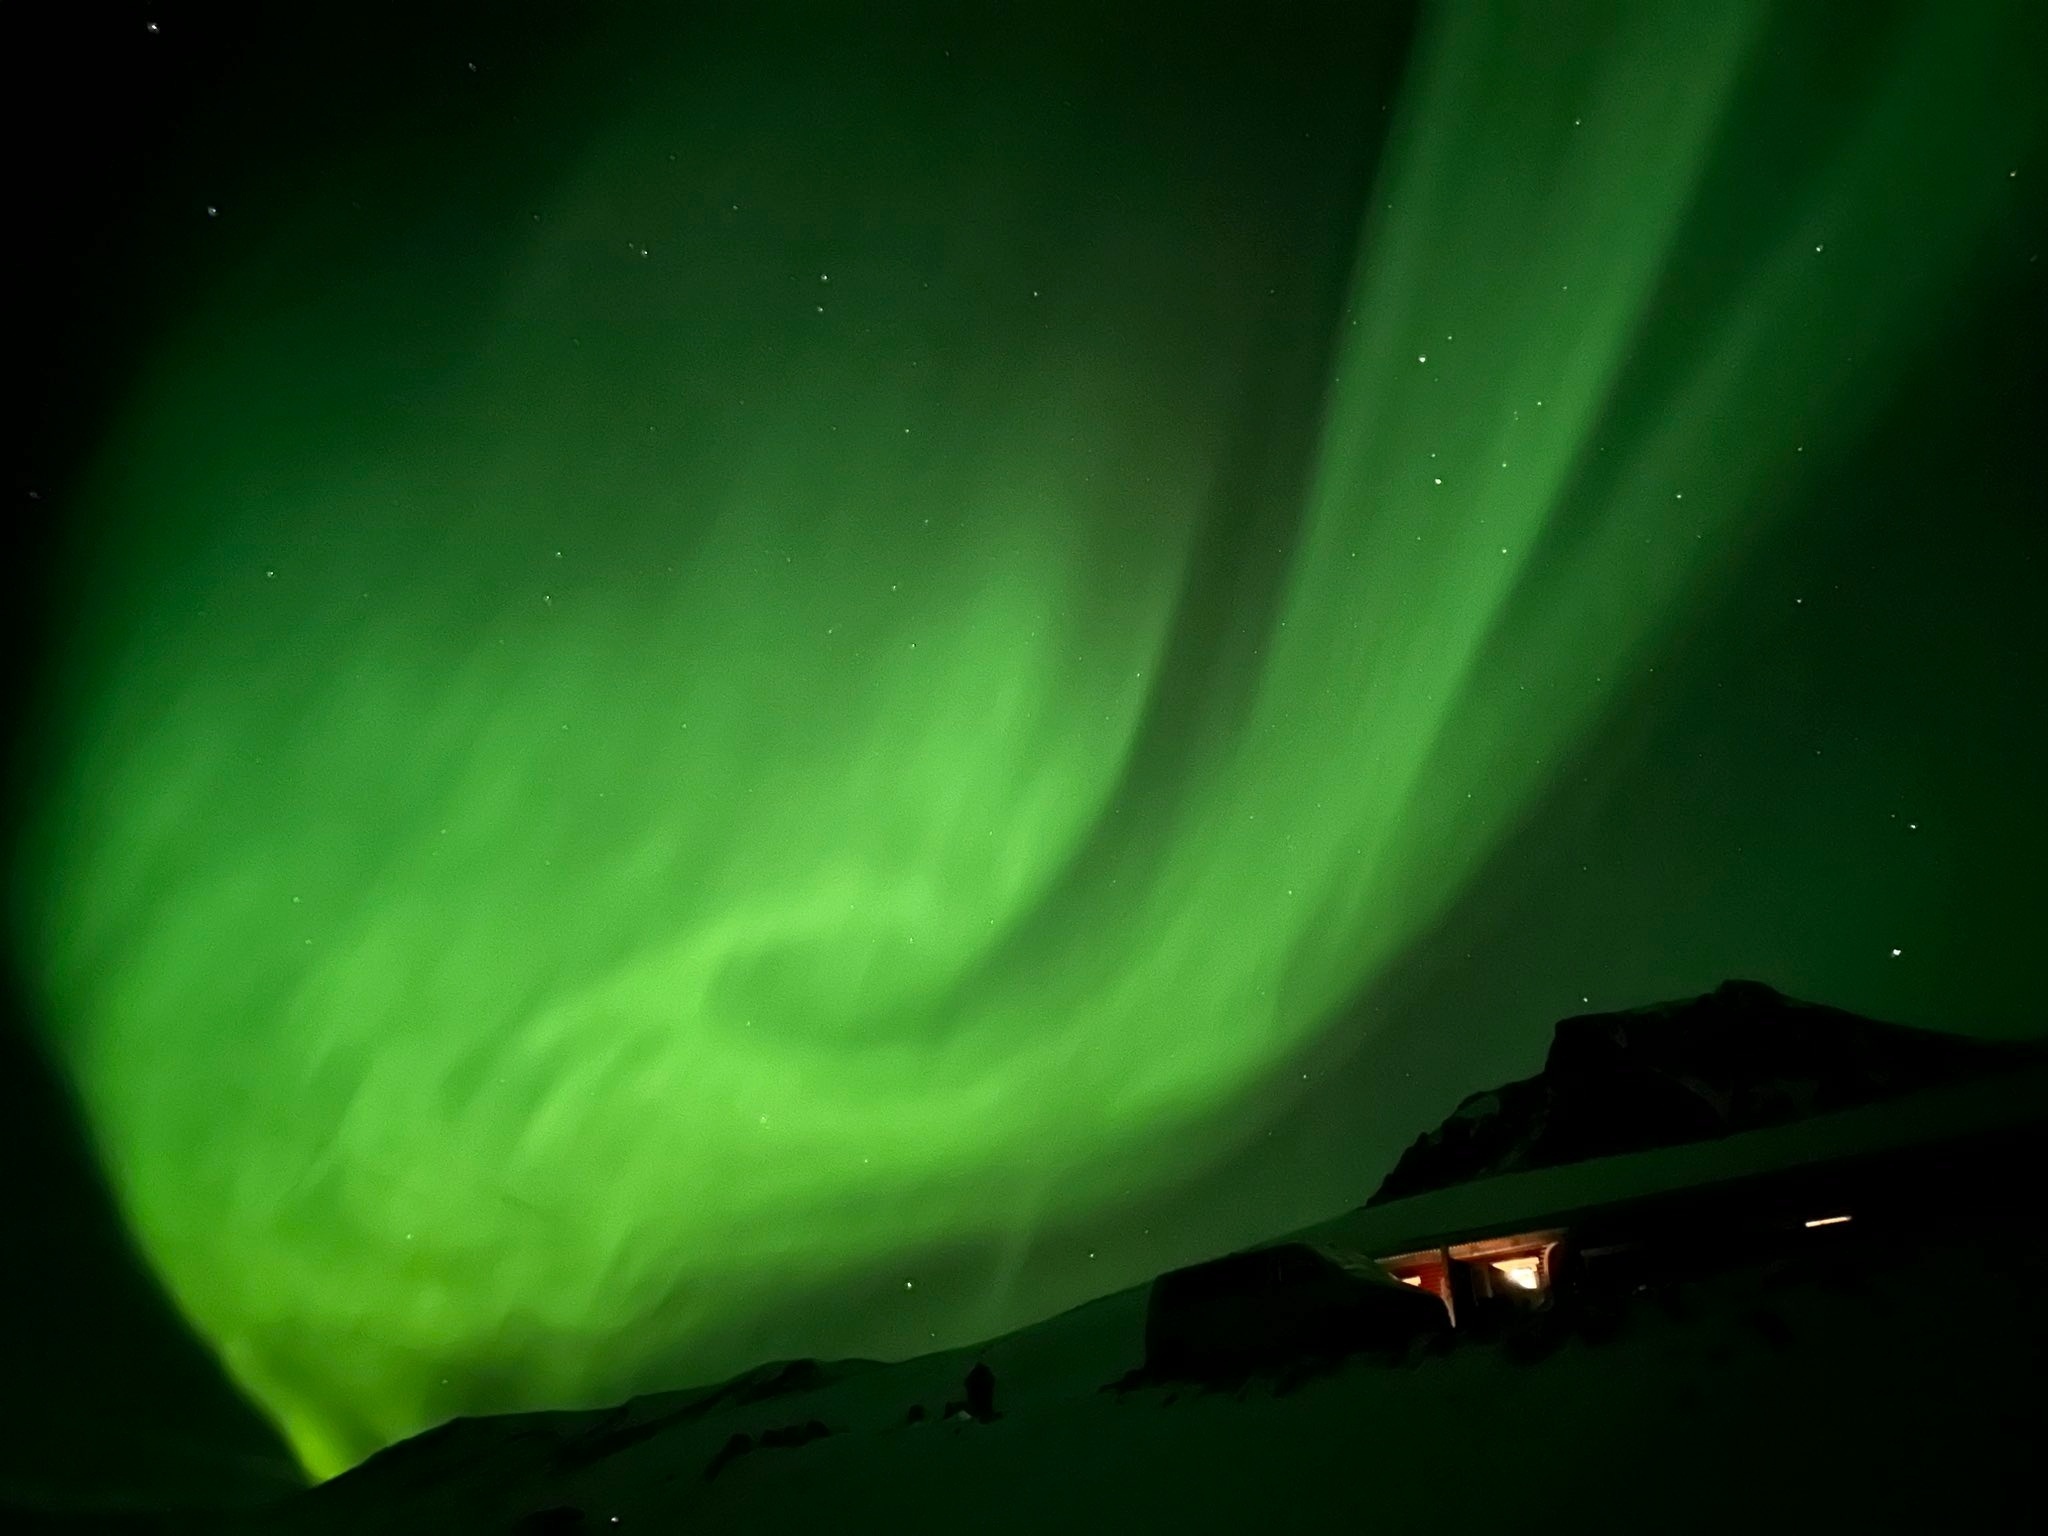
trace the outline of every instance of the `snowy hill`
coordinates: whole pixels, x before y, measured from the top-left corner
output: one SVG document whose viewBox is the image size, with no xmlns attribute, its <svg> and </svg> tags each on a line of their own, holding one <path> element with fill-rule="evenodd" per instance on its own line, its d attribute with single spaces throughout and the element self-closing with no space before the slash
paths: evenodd
<svg viewBox="0 0 2048 1536">
<path fill-rule="evenodd" d="M 1958 1078 L 1918 1094 L 1706 1140 L 1506 1174 L 1352 1211 L 1283 1240 L 1284 1264 L 1201 1266 L 1107 1297 L 986 1344 L 898 1362 L 779 1362 L 710 1388 L 644 1397 L 614 1409 L 456 1421 L 386 1451 L 336 1481 L 264 1512 L 105 1528 L 188 1536 L 594 1532 L 1222 1532 L 1279 1522 L 1551 1530 L 1889 1529 L 2010 1517 L 2031 1501 L 2048 1327 L 2034 1300 L 2048 1287 L 2048 1243 L 2036 1193 L 2048 1168 L 2048 1068 Z M 1766 1252 L 1696 1243 L 1684 1271 L 1605 1295 L 1560 1294 L 1554 1305 L 1489 1326 L 1395 1330 L 1319 1349 L 1318 1321 L 1352 1269 L 1426 1239 L 1610 1212 L 1687 1193 L 1728 1201 L 1818 1168 L 1874 1201 L 1853 1223 L 1800 1230 Z M 1166 1358 L 1162 1297 L 1285 1313 L 1264 1341 L 1294 1355 L 1240 1351 L 1235 1372 Z M 1392 1290 L 1399 1304 L 1437 1305 L 1374 1274 L 1346 1305 Z"/>
</svg>

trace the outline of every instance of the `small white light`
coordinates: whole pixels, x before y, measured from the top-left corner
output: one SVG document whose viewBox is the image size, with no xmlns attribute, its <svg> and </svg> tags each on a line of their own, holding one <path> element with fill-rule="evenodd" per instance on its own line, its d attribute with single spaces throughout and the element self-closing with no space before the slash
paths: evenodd
<svg viewBox="0 0 2048 1536">
<path fill-rule="evenodd" d="M 1851 1220 L 1850 1216 L 1845 1214 L 1807 1220 L 1803 1223 L 1804 1227 L 1809 1229 L 1847 1223 Z"/>
</svg>

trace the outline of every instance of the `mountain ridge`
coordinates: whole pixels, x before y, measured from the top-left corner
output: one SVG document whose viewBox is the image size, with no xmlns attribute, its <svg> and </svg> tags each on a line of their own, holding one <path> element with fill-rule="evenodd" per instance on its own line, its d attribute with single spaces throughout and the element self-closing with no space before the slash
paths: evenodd
<svg viewBox="0 0 2048 1536">
<path fill-rule="evenodd" d="M 1735 979 L 1699 996 L 1622 1010 L 1569 1016 L 1555 1024 L 1543 1068 L 1529 1077 L 1467 1095 L 1444 1121 L 1411 1143 L 1365 1204 L 1371 1207 L 1495 1176 L 1721 1137 L 1828 1114 L 2048 1059 L 2040 1044 L 1988 1041 L 1875 1020 L 1836 1007 L 1793 999 L 1761 982 Z"/>
</svg>

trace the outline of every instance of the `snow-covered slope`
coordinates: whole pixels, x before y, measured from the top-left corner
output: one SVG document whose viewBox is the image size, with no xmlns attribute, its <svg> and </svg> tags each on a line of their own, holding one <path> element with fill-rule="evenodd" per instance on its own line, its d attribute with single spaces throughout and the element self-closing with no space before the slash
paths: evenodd
<svg viewBox="0 0 2048 1536">
<path fill-rule="evenodd" d="M 1254 1379 L 1235 1391 L 1163 1384 L 1114 1390 L 1144 1357 L 1147 1287 L 1118 1293 L 983 1346 L 903 1361 L 766 1367 L 716 1389 L 643 1398 L 609 1413 L 542 1414 L 446 1425 L 271 1513 L 164 1529 L 294 1536 L 602 1531 L 871 1532 L 1235 1531 L 1272 1521 L 1538 1530 L 1890 1529 L 2010 1514 L 2030 1497 L 2043 1420 L 2036 1387 L 2048 1365 L 2048 1322 L 2033 1301 L 2048 1288 L 2048 1246 L 2034 1193 L 2044 1167 L 2043 1078 L 1985 1081 L 1744 1136 L 1515 1176 L 1350 1214 L 1304 1235 L 1338 1248 L 1373 1250 L 1406 1234 L 1524 1209 L 1628 1196 L 1662 1180 L 1704 1182 L 1792 1160 L 1882 1149 L 1970 1179 L 1908 1232 L 1823 1229 L 1806 1248 L 1600 1304 L 1536 1315 L 1499 1336 L 1420 1343 L 1397 1361 L 1362 1355 L 1315 1375 Z M 972 1367 L 985 1361 L 995 1377 L 996 1419 L 946 1417 Z M 1995 1147 L 2023 1202 L 2008 1206 L 1986 1181 L 1983 1148 Z"/>
<path fill-rule="evenodd" d="M 1309 1522 L 1356 1530 L 1419 1521 L 1439 1530 L 1703 1531 L 1729 1529 L 1895 1530 L 1926 1520 L 1945 1530 L 2012 1513 L 2031 1495 L 2041 1424 L 2034 1386 L 2048 1360 L 2038 1313 L 1983 1314 L 1959 1282 L 2037 1296 L 2048 1281 L 2048 1254 L 2035 1231 L 2019 1242 L 1988 1236 L 1902 1257 L 1837 1250 L 1787 1270 L 1739 1272 L 1637 1298 L 1628 1312 L 1389 1365 L 1361 1360 L 1288 1392 L 1257 1382 L 1238 1392 L 1100 1391 L 1137 1357 L 1143 1293 L 1114 1296 L 988 1347 L 857 1372 L 790 1395 L 681 1418 L 685 1400 L 650 1399 L 616 1415 L 557 1415 L 459 1426 L 408 1452 L 402 1448 L 265 1521 L 214 1525 L 217 1531 L 438 1533 L 541 1531 L 923 1532 L 1232 1531 Z M 995 1371 L 1000 1419 L 906 1423 L 911 1404 L 941 1407 L 979 1352 Z M 814 1421 L 827 1433 L 793 1449 L 755 1449 L 709 1472 L 729 1436 Z M 616 1436 L 611 1454 L 581 1461 L 573 1448 L 596 1431 Z M 620 1429 L 654 1428 L 635 1444 Z"/>
<path fill-rule="evenodd" d="M 1886 1204 L 1884 1220 L 1793 1233 L 1792 1246 L 1718 1261 L 1709 1233 L 1690 1272 L 1628 1294 L 1582 1297 L 1488 1333 L 1474 1329 L 1330 1362 L 1311 1359 L 1223 1388 L 1144 1378 L 1149 1285 L 1106 1297 L 984 1345 L 900 1361 L 770 1364 L 715 1388 L 648 1396 L 607 1412 L 548 1413 L 451 1423 L 384 1452 L 341 1479 L 268 1511 L 87 1528 L 182 1536 L 596 1532 L 1225 1532 L 1278 1521 L 1482 1530 L 1660 1531 L 1953 1528 L 2013 1516 L 2030 1502 L 2044 1423 L 2038 1384 L 2048 1372 L 2048 1234 L 2038 1193 L 2048 1170 L 2048 1069 L 2036 1067 L 1705 1141 L 1508 1174 L 1346 1213 L 1287 1239 L 1338 1255 L 1381 1255 L 1448 1234 L 1510 1230 L 1686 1191 L 1744 1190 L 1794 1169 L 1852 1168 Z M 995 1417 L 964 1414 L 969 1371 L 993 1372 Z"/>
</svg>

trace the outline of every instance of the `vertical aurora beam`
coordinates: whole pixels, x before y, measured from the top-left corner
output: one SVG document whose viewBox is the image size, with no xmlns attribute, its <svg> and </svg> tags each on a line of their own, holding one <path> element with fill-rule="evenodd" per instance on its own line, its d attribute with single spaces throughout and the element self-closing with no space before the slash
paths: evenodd
<svg viewBox="0 0 2048 1536">
<path fill-rule="evenodd" d="M 1309 506 L 1255 708 L 1232 752 L 1203 770 L 1211 787 L 1169 842 L 1137 926 L 1151 938 L 1133 953 L 1088 956 L 1074 997 L 1156 1018 L 1164 998 L 1232 1075 L 1252 1081 L 1422 929 L 1535 787 L 1537 764 L 1570 748 L 1575 710 L 1560 709 L 1524 742 L 1514 779 L 1490 756 L 1426 778 L 1439 739 L 1483 691 L 1559 670 L 1612 671 L 1638 643 L 1628 633 L 1571 633 L 1554 654 L 1479 662 L 1510 600 L 1540 577 L 1541 542 L 1640 327 L 1755 30 L 1745 8 L 1620 7 L 1599 50 L 1530 11 L 1441 8 L 1427 29 L 1360 240 L 1360 266 L 1343 316 Z M 1198 1109 L 1216 1086 L 1168 1053 L 1102 1091 Z M 1658 523 L 1659 506 L 1608 542 L 1615 545 Z M 1483 811 L 1453 804 L 1483 794 Z"/>
<path fill-rule="evenodd" d="M 723 256 L 699 226 L 649 213 L 621 278 L 616 210 L 648 204 L 669 144 L 719 140 L 744 103 L 712 94 L 614 125 L 465 328 L 405 330 L 362 288 L 239 308 L 166 346 L 109 443 L 75 577 L 81 608 L 17 933 L 126 1211 L 176 1297 L 319 1473 L 442 1417 L 674 1384 L 646 1362 L 728 1368 L 718 1341 L 789 1293 L 924 1245 L 992 1236 L 1023 1211 L 1080 1211 L 1181 1175 L 1177 1131 L 1246 1101 L 1441 910 L 1570 754 L 1608 695 L 1767 528 L 1791 456 L 1837 448 L 1958 273 L 2007 189 L 1998 156 L 2039 125 L 1987 115 L 1951 129 L 1968 164 L 1913 149 L 2002 40 L 1999 8 L 1929 4 L 1909 13 L 1832 138 L 1787 159 L 1782 218 L 1726 231 L 1728 133 L 1772 55 L 1768 9 L 1662 0 L 1565 29 L 1543 8 L 1447 5 L 1433 11 L 1365 218 L 1300 532 L 1242 729 L 1175 761 L 1174 809 L 1126 847 L 1114 812 L 1173 624 L 1194 508 L 1210 488 L 1225 390 L 1162 406 L 1177 379 L 1102 313 L 968 347 L 912 299 L 883 341 L 790 292 L 772 240 Z M 1921 260 L 1889 266 L 1855 254 L 1901 219 L 1925 225 Z M 419 400 L 392 408 L 379 346 L 438 375 Z M 1136 176 L 1121 194 L 1169 230 L 1200 221 Z M 1724 280 L 1701 279 L 1686 242 L 1717 242 Z"/>
<path fill-rule="evenodd" d="M 1920 8 L 1895 28 L 1829 152 L 1788 144 L 1782 223 L 1738 226 L 1727 192 L 1744 167 L 1714 163 L 1729 117 L 1774 44 L 1759 7 L 1617 6 L 1596 63 L 1539 8 L 1437 8 L 1363 237 L 1306 524 L 1256 710 L 1200 829 L 1175 838 L 1176 860 L 1158 882 L 1156 932 L 1172 932 L 1171 911 L 1299 911 L 1303 919 L 1225 1004 L 1241 1016 L 1269 1010 L 1280 1037 L 1321 1016 L 1421 933 L 1560 770 L 1617 690 L 1774 529 L 1785 481 L 1853 443 L 2004 209 L 2041 117 L 1990 104 L 1958 139 L 1968 158 L 1929 150 L 1926 123 L 1964 98 L 2009 36 L 1998 7 Z M 1151 948 L 1160 975 L 1194 971 L 1214 936 L 1188 929 L 1185 948 Z M 1890 238 L 1902 224 L 1928 231 L 1913 261 L 1895 262 Z M 1684 241 L 1698 242 L 1733 279 L 1703 283 Z"/>
</svg>

